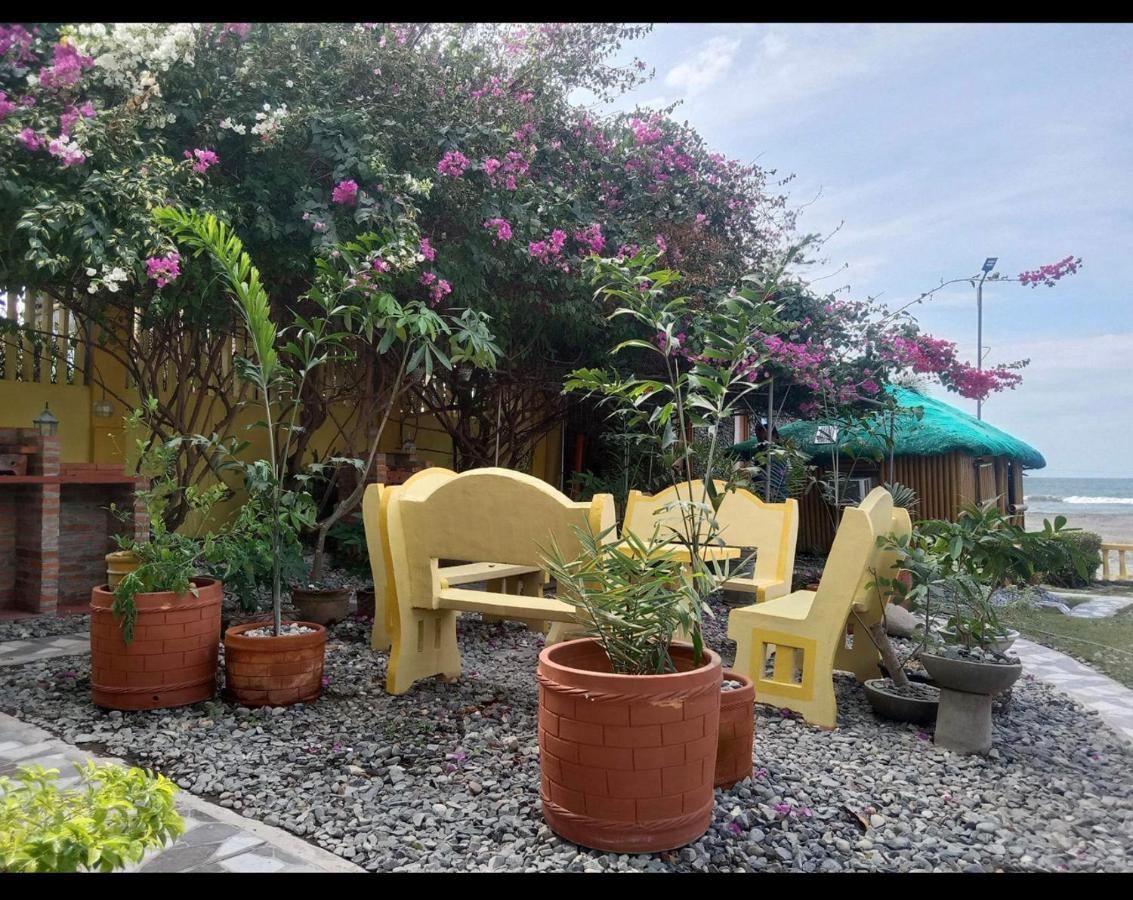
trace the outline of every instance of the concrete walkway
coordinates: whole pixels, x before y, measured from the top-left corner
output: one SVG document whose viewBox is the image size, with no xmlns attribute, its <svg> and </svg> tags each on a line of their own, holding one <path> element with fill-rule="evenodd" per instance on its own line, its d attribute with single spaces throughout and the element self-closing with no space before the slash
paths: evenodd
<svg viewBox="0 0 1133 900">
<path fill-rule="evenodd" d="M 57 657 L 90 653 L 90 634 L 85 633 L 0 642 L 0 666 L 17 665 Z"/>
<path fill-rule="evenodd" d="M 185 822 L 186 830 L 171 846 L 149 852 L 141 862 L 131 867 L 127 871 L 159 872 L 360 872 L 364 870 L 283 830 L 246 818 L 181 790 L 176 795 L 177 807 Z M 49 732 L 0 713 L 0 775 L 12 775 L 19 765 L 36 764 L 60 770 L 59 783 L 63 787 L 80 783 L 72 764 L 92 758 L 101 763 L 127 764 L 111 757 L 93 756 L 54 737 Z"/>
<path fill-rule="evenodd" d="M 1075 699 L 1085 707 L 1097 711 L 1103 720 L 1121 736 L 1133 744 L 1133 691 L 1118 682 L 1063 653 L 1019 637 L 1010 648 L 1023 662 L 1024 672 L 1046 682 Z"/>
</svg>

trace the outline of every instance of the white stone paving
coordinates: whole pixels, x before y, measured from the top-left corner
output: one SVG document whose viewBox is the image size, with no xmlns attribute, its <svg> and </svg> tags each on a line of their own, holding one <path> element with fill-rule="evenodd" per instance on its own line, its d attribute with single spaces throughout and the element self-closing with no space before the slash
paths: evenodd
<svg viewBox="0 0 1133 900">
<path fill-rule="evenodd" d="M 177 793 L 177 807 L 185 821 L 186 831 L 171 845 L 151 852 L 126 871 L 164 872 L 360 872 L 364 870 L 283 830 L 238 815 L 182 790 Z M 101 763 L 126 764 L 119 760 L 87 753 L 54 737 L 43 730 L 0 712 L 0 775 L 12 775 L 18 766 L 33 763 L 60 770 L 60 784 L 79 781 L 71 764 L 92 758 Z"/>
</svg>

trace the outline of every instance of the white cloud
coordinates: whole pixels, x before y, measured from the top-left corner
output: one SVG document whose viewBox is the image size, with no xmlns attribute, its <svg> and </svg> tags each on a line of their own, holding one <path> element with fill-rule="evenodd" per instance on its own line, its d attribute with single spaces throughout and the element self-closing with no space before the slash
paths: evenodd
<svg viewBox="0 0 1133 900">
<path fill-rule="evenodd" d="M 705 42 L 691 57 L 670 69 L 665 78 L 665 84 L 691 96 L 698 94 L 715 84 L 728 72 L 741 42 L 740 38 L 714 37 Z"/>
</svg>

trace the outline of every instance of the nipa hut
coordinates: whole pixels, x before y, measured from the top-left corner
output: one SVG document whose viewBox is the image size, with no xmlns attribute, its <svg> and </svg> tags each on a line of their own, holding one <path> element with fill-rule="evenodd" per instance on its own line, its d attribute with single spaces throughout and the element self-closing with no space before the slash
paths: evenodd
<svg viewBox="0 0 1133 900">
<path fill-rule="evenodd" d="M 898 482 L 915 490 L 919 501 L 913 512 L 913 519 L 954 519 L 964 505 L 996 499 L 1001 510 L 1023 523 L 1023 470 L 1045 467 L 1044 457 L 1028 444 L 944 402 L 909 389 L 896 387 L 891 389 L 899 407 L 910 412 L 895 416 L 892 425 L 892 467 L 890 471 L 888 423 L 868 431 L 863 428 L 844 429 L 840 435 L 832 423 L 798 421 L 779 426 L 779 438 L 803 451 L 818 468 L 817 476 L 825 477 L 833 467 L 833 452 L 838 450 L 840 476 L 847 481 L 847 498 L 857 500 L 882 483 Z M 800 520 L 798 546 L 801 552 L 826 553 L 833 540 L 834 529 L 832 512 L 817 488 L 800 498 Z M 754 440 L 733 446 L 742 456 L 758 447 Z M 913 411 L 919 407 L 924 411 L 919 419 Z"/>
</svg>

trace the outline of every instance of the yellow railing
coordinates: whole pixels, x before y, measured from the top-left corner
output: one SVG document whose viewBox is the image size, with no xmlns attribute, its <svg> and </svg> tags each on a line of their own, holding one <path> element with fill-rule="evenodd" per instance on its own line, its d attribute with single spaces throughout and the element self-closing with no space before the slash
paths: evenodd
<svg viewBox="0 0 1133 900">
<path fill-rule="evenodd" d="M 1125 581 L 1129 580 L 1129 573 L 1126 554 L 1133 553 L 1133 544 L 1127 543 L 1103 543 L 1101 547 L 1102 559 L 1102 581 L 1113 581 L 1110 559 L 1111 552 L 1116 553 L 1118 562 L 1118 580 Z"/>
</svg>

